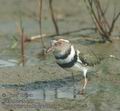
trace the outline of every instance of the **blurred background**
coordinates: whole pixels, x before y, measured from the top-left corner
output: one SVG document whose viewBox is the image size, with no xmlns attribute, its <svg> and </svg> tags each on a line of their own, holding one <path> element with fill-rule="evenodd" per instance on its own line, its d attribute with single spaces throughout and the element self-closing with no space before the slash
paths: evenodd
<svg viewBox="0 0 120 111">
<path fill-rule="evenodd" d="M 120 0 L 0 0 L 0 101 L 3 96 L 1 97 L 2 94 L 8 92 L 8 96 L 5 97 L 16 99 L 26 99 L 25 97 L 20 95 L 14 97 L 9 94 L 9 92 L 15 94 L 30 94 L 33 96 L 26 98 L 36 100 L 36 99 L 45 100 L 52 100 L 54 106 L 58 106 L 50 109 L 55 110 L 72 111 L 74 110 L 79 111 L 80 109 L 83 111 L 119 111 L 120 109 L 120 46 Z M 76 93 L 76 98 L 73 98 L 73 91 L 74 85 L 70 73 L 66 72 L 56 65 L 55 60 L 52 54 L 45 55 L 45 52 L 50 45 L 50 41 L 54 39 L 62 38 L 70 40 L 74 46 L 78 49 L 88 57 L 93 56 L 93 51 L 96 56 L 107 58 L 94 68 L 98 71 L 92 72 L 89 77 L 90 83 L 87 88 L 85 96 L 77 95 Z M 75 74 L 75 86 L 78 91 L 81 86 L 80 82 L 81 78 L 80 74 Z M 39 36 L 43 34 L 46 36 L 41 37 Z M 34 109 L 27 110 L 34 111 Z M 37 111 L 40 109 L 35 109 Z"/>
</svg>

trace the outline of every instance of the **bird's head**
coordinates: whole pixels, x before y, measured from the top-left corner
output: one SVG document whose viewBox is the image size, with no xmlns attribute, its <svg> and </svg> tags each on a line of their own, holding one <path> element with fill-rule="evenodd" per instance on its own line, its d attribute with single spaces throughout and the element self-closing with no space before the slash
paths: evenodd
<svg viewBox="0 0 120 111">
<path fill-rule="evenodd" d="M 55 55 L 59 55 L 60 54 L 61 55 L 68 51 L 70 49 L 71 45 L 71 44 L 69 40 L 61 39 L 57 39 L 59 40 L 53 40 L 51 41 L 51 45 L 49 49 L 48 48 L 47 53 L 52 51 Z"/>
</svg>

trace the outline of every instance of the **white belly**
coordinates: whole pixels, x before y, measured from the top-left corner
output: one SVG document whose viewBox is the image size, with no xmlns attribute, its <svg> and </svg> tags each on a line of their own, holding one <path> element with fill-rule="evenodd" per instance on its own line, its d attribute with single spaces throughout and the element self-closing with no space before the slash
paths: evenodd
<svg viewBox="0 0 120 111">
<path fill-rule="evenodd" d="M 73 67 L 66 69 L 68 70 L 74 72 L 72 71 L 79 72 L 84 72 L 84 70 L 88 70 L 88 67 L 82 66 L 81 64 L 77 63 L 75 64 L 73 65 L 75 66 L 71 66 Z"/>
</svg>

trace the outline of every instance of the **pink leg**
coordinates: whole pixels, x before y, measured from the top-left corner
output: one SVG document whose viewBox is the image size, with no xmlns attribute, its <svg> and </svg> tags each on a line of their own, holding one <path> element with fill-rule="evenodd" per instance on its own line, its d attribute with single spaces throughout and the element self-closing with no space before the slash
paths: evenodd
<svg viewBox="0 0 120 111">
<path fill-rule="evenodd" d="M 88 82 L 86 75 L 87 73 L 87 69 L 85 69 L 84 71 L 83 69 L 84 79 L 84 84 L 80 93 L 80 94 L 84 94 L 85 89 Z"/>
</svg>

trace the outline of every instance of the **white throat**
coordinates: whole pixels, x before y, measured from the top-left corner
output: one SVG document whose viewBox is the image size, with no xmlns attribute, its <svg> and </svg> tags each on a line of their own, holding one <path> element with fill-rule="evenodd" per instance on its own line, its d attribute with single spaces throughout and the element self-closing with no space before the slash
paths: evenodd
<svg viewBox="0 0 120 111">
<path fill-rule="evenodd" d="M 71 45 L 71 49 L 70 53 L 67 58 L 63 59 L 61 59 L 57 60 L 57 63 L 63 64 L 64 63 L 68 63 L 74 58 L 75 54 L 75 50 L 73 45 Z"/>
</svg>

